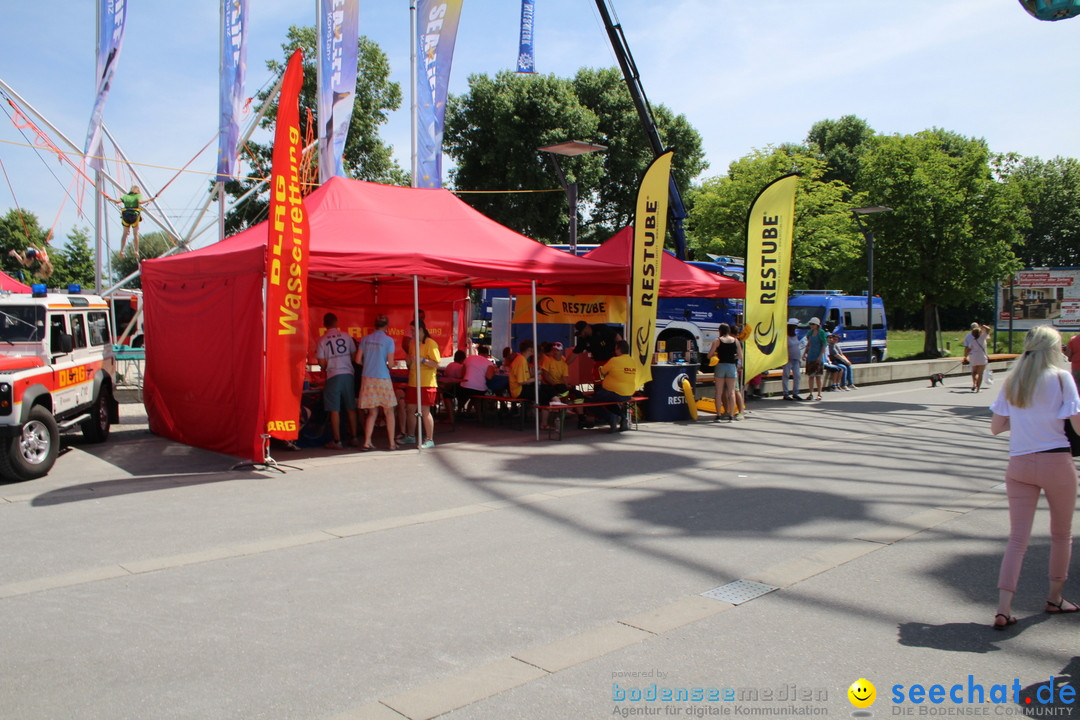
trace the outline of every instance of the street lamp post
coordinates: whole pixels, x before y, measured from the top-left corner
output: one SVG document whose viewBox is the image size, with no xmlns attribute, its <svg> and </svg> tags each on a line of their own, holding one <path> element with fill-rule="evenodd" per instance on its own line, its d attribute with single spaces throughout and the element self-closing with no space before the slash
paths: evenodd
<svg viewBox="0 0 1080 720">
<path fill-rule="evenodd" d="M 858 226 L 865 239 L 867 252 L 868 281 L 867 298 L 867 320 L 866 324 L 867 332 L 867 364 L 871 363 L 873 358 L 872 349 L 872 335 L 873 325 L 872 318 L 873 302 L 874 248 L 874 233 L 861 222 L 860 215 L 865 215 L 892 212 L 892 208 L 884 206 L 870 206 L 868 207 L 855 208 L 851 210 Z"/>
<path fill-rule="evenodd" d="M 606 150 L 606 146 L 571 140 L 553 145 L 539 147 L 538 151 L 547 152 L 555 168 L 561 184 L 566 194 L 570 213 L 570 227 L 569 234 L 571 253 L 577 255 L 577 225 L 578 203 L 578 183 L 568 183 L 556 155 L 575 156 Z"/>
</svg>

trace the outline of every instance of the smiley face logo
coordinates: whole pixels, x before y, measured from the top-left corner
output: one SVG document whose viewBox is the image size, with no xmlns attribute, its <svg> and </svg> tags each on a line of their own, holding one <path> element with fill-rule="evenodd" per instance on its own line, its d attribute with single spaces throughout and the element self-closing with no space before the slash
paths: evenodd
<svg viewBox="0 0 1080 720">
<path fill-rule="evenodd" d="M 857 708 L 867 708 L 873 704 L 876 698 L 876 689 L 874 685 L 864 678 L 860 678 L 851 685 L 848 690 L 848 697 L 853 706 Z"/>
</svg>

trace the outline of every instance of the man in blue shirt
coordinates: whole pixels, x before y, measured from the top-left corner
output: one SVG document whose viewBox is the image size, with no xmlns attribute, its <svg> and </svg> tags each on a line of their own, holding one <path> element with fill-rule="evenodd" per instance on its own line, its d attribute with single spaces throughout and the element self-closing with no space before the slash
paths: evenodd
<svg viewBox="0 0 1080 720">
<path fill-rule="evenodd" d="M 355 356 L 355 362 L 363 366 L 359 404 L 360 410 L 367 410 L 363 449 L 368 450 L 373 449 L 372 436 L 378 414 L 378 409 L 382 408 L 389 440 L 389 449 L 393 450 L 397 448 L 395 441 L 395 416 L 394 412 L 397 402 L 390 374 L 395 351 L 394 340 L 386 334 L 385 329 L 388 325 L 388 316 L 380 314 L 375 321 L 375 331 L 362 338 Z"/>
</svg>

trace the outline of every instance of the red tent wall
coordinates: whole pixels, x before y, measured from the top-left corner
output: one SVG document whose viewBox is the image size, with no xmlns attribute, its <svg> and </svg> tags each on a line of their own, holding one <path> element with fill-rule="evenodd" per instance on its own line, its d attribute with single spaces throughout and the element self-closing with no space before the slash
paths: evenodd
<svg viewBox="0 0 1080 720">
<path fill-rule="evenodd" d="M 264 321 L 262 308 L 264 248 L 253 248 L 204 268 L 208 274 L 188 280 L 181 278 L 165 278 L 148 267 L 143 276 L 144 300 L 144 323 L 148 349 L 144 382 L 144 400 L 152 432 L 187 444 L 250 459 L 262 459 L 261 439 L 263 411 L 263 345 Z"/>
<path fill-rule="evenodd" d="M 19 293 L 31 293 L 31 287 L 13 278 L 5 273 L 0 272 L 0 291 Z"/>
</svg>

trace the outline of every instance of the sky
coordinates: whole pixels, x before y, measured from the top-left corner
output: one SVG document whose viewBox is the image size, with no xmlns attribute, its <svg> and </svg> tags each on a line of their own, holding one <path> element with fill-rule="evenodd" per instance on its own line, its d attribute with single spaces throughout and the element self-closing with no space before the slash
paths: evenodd
<svg viewBox="0 0 1080 720">
<path fill-rule="evenodd" d="M 1080 52 L 1080 19 L 1041 23 L 1027 15 L 1015 0 L 812 0 L 608 0 L 622 26 L 650 102 L 686 116 L 702 137 L 708 168 L 699 179 L 724 175 L 730 162 L 766 146 L 803 141 L 814 122 L 855 114 L 881 134 L 909 134 L 935 126 L 987 141 L 992 151 L 1042 157 L 1080 157 Z M 127 157 L 135 163 L 150 195 L 169 183 L 158 203 L 180 232 L 189 231 L 215 170 L 218 91 L 219 1 L 187 0 L 180 2 L 129 2 L 126 36 L 103 117 Z M 34 3 L 9 3 L 2 15 L 4 41 L 0 46 L 0 78 L 77 146 L 83 147 L 94 97 L 95 12 L 93 0 L 62 0 L 47 11 Z M 34 213 L 61 241 L 75 227 L 93 225 L 92 202 L 68 192 L 75 173 L 52 156 L 25 146 L 28 136 L 14 126 L 8 117 L 0 118 L 0 160 L 6 177 L 0 187 L 0 213 L 17 206 Z M 594 0 L 536 0 L 535 43 L 537 71 L 570 78 L 580 67 L 617 67 Z M 469 76 L 515 69 L 521 6 L 519 0 L 464 0 L 450 84 L 451 94 L 467 92 Z M 360 32 L 382 46 L 406 100 L 380 133 L 404 169 L 410 166 L 409 0 L 360 0 Z M 315 24 L 315 2 L 291 0 L 250 0 L 247 94 L 252 95 L 271 80 L 264 61 L 284 58 L 281 47 L 289 26 Z M 119 244 L 119 217 L 113 209 L 103 233 L 114 250 Z M 217 239 L 210 231 L 192 243 L 200 247 Z"/>
</svg>

